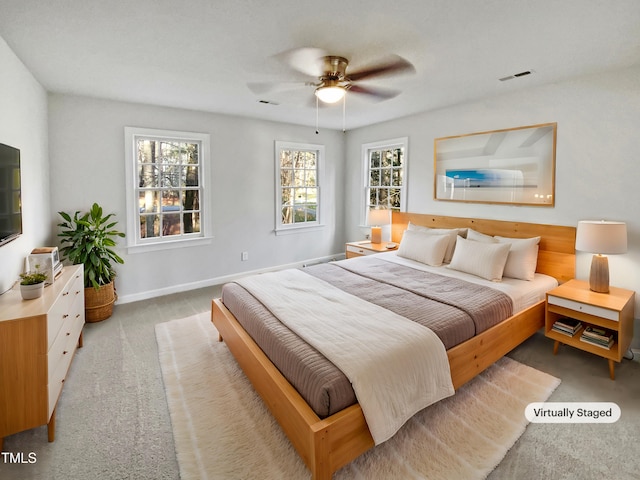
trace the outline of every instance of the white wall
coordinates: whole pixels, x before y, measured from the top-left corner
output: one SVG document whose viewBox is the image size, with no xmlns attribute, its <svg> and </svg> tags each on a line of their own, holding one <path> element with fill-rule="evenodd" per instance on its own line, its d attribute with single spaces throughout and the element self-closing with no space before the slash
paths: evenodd
<svg viewBox="0 0 640 480">
<path fill-rule="evenodd" d="M 323 130 L 317 136 L 313 128 L 192 111 L 157 107 L 58 94 L 50 94 L 49 101 L 50 149 L 52 192 L 51 212 L 56 217 L 58 211 L 86 211 L 93 202 L 99 202 L 107 212 L 115 212 L 121 231 L 126 227 L 124 143 L 124 126 L 130 126 L 210 133 L 212 165 L 208 168 L 214 235 L 211 245 L 156 252 L 128 254 L 122 241 L 119 250 L 126 264 L 117 266 L 116 285 L 121 303 L 217 283 L 231 275 L 340 254 L 344 250 L 343 214 L 344 136 L 342 132 Z M 322 186 L 322 194 L 328 201 L 323 218 L 326 227 L 319 232 L 274 236 L 275 196 L 274 144 L 276 140 L 322 144 L 326 146 L 326 184 Z M 241 251 L 249 251 L 249 261 L 241 261 Z"/>
<path fill-rule="evenodd" d="M 582 218 L 627 221 L 629 249 L 627 255 L 611 256 L 609 260 L 612 285 L 640 291 L 640 190 L 638 183 L 640 176 L 640 67 L 564 82 L 421 114 L 351 131 L 347 137 L 346 158 L 347 172 L 345 194 L 347 236 L 350 241 L 362 238 L 363 229 L 358 226 L 362 176 L 360 159 L 362 144 L 402 136 L 409 136 L 409 161 L 408 210 L 414 212 L 470 217 L 512 220 L 575 226 Z M 433 201 L 433 146 L 435 138 L 468 133 L 537 124 L 557 121 L 556 182 L 556 201 L 555 208 L 488 205 Z M 579 253 L 577 260 L 577 278 L 588 278 L 591 255 Z M 640 316 L 640 304 L 636 303 L 636 316 Z"/>
<path fill-rule="evenodd" d="M 20 149 L 22 190 L 21 195 L 23 211 L 23 235 L 17 239 L 0 247 L 0 294 L 6 291 L 18 280 L 18 275 L 24 270 L 24 260 L 34 247 L 50 245 L 51 240 L 49 198 L 49 173 L 47 135 L 47 99 L 46 92 L 8 46 L 4 40 L 0 37 L 0 142 Z"/>
</svg>

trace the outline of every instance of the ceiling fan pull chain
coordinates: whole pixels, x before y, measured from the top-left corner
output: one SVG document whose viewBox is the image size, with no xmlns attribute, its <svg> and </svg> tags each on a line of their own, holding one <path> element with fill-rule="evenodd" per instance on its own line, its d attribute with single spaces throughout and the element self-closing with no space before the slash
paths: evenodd
<svg viewBox="0 0 640 480">
<path fill-rule="evenodd" d="M 319 103 L 318 105 L 319 100 L 317 96 L 316 99 L 316 129 L 315 133 L 318 134 L 319 134 Z"/>
</svg>

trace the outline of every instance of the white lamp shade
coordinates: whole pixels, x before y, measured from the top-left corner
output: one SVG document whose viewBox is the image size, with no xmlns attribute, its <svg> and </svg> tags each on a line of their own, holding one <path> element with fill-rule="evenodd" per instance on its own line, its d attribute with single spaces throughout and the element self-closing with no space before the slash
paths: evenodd
<svg viewBox="0 0 640 480">
<path fill-rule="evenodd" d="M 373 209 L 369 211 L 368 216 L 368 220 L 367 224 L 370 226 L 377 226 L 386 225 L 390 223 L 390 210 L 386 209 Z"/>
<path fill-rule="evenodd" d="M 576 234 L 576 250 L 600 254 L 621 254 L 627 252 L 627 232 L 625 222 L 601 221 L 579 221 Z"/>
<path fill-rule="evenodd" d="M 343 87 L 337 86 L 327 86 L 323 87 L 316 88 L 315 94 L 320 100 L 326 103 L 335 103 L 342 99 L 345 95 L 346 91 Z"/>
</svg>

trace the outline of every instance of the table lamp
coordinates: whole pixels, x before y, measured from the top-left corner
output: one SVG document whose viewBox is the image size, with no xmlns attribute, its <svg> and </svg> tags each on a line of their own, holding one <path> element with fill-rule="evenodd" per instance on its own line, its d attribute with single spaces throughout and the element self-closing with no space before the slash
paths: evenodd
<svg viewBox="0 0 640 480">
<path fill-rule="evenodd" d="M 614 254 L 621 254 L 627 252 L 627 234 L 625 222 L 603 221 L 579 221 L 576 234 L 576 242 L 575 246 L 576 250 L 594 253 L 591 264 L 589 281 L 591 290 L 600 293 L 609 293 L 609 275 L 608 258 L 603 255 Z"/>
<path fill-rule="evenodd" d="M 368 215 L 368 225 L 371 226 L 371 243 L 376 244 L 382 243 L 382 226 L 390 223 L 390 210 L 386 209 L 370 209 Z"/>
</svg>

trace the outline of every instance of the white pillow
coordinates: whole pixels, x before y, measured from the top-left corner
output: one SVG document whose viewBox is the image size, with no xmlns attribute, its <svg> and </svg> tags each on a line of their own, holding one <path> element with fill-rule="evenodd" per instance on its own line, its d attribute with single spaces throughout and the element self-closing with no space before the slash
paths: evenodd
<svg viewBox="0 0 640 480">
<path fill-rule="evenodd" d="M 402 257 L 417 261 L 432 266 L 441 266 L 449 241 L 448 235 L 435 235 L 429 234 L 419 231 L 406 230 L 403 235 L 397 254 Z"/>
<path fill-rule="evenodd" d="M 444 263 L 449 263 L 453 255 L 458 235 L 462 229 L 439 229 L 416 225 L 409 222 L 408 227 L 407 226 L 408 231 L 418 231 L 430 235 L 448 235 L 449 241 L 444 257 Z"/>
<path fill-rule="evenodd" d="M 496 240 L 501 243 L 510 244 L 510 249 L 506 264 L 504 269 L 503 276 L 511 278 L 526 280 L 533 280 L 536 269 L 540 237 L 536 237 L 524 239 L 511 238 L 496 236 Z"/>
<path fill-rule="evenodd" d="M 456 247 L 452 260 L 448 267 L 449 268 L 478 276 L 493 281 L 501 281 L 504 269 L 511 244 L 507 243 L 488 243 L 459 238 Z"/>
<path fill-rule="evenodd" d="M 466 238 L 470 240 L 482 242 L 487 243 L 496 243 L 499 241 L 493 237 L 476 231 L 472 229 L 468 229 Z"/>
</svg>

